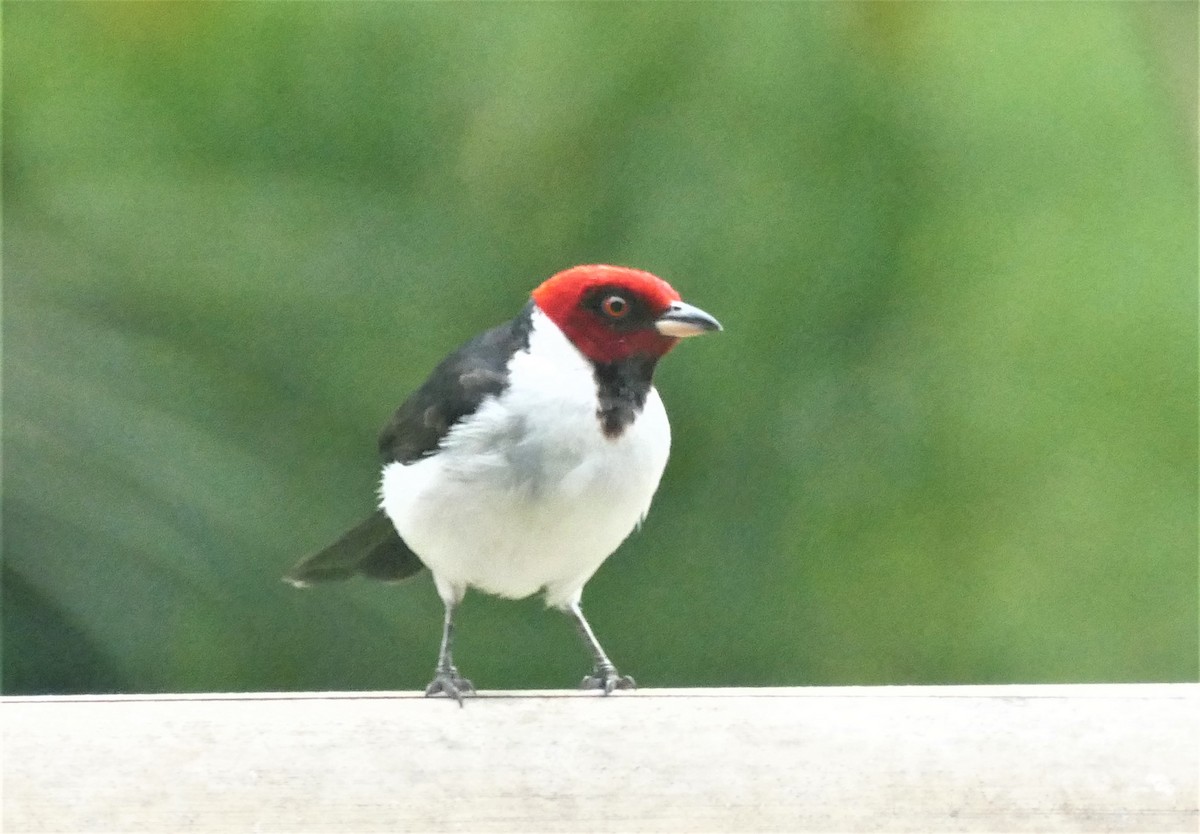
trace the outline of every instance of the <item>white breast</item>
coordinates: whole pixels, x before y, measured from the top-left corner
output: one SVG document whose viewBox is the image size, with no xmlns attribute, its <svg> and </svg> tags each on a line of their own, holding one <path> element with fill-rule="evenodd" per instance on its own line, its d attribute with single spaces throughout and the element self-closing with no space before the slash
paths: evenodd
<svg viewBox="0 0 1200 834">
<path fill-rule="evenodd" d="M 515 599 L 545 590 L 547 604 L 561 606 L 577 600 L 585 582 L 646 515 L 668 458 L 670 439 L 669 425 L 659 394 L 651 387 L 641 414 L 616 439 L 604 436 L 597 418 L 597 391 L 592 366 L 545 315 L 534 309 L 529 351 L 517 353 L 509 364 L 510 386 L 452 429 L 436 454 L 410 464 L 391 463 L 382 472 L 382 505 L 406 542 L 431 570 L 443 598 L 459 599 L 468 587 Z"/>
</svg>

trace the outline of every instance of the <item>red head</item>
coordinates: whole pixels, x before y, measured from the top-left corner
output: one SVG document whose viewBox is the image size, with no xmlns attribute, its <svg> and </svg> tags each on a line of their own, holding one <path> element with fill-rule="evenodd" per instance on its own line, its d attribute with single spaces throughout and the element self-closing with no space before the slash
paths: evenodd
<svg viewBox="0 0 1200 834">
<path fill-rule="evenodd" d="M 721 329 L 719 323 L 706 313 L 682 302 L 679 294 L 666 282 L 646 271 L 607 265 L 587 265 L 570 268 L 555 275 L 534 290 L 532 296 L 536 304 L 563 332 L 579 350 L 595 362 L 615 362 L 637 354 L 660 358 L 683 337 Z"/>
</svg>

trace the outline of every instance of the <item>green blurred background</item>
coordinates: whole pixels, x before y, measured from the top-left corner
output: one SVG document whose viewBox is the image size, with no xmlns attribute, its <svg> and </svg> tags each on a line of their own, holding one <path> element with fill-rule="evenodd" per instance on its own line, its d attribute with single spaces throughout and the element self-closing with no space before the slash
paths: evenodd
<svg viewBox="0 0 1200 834">
<path fill-rule="evenodd" d="M 358 582 L 300 592 L 278 581 L 284 569 L 361 517 L 374 501 L 376 430 L 440 357 L 470 335 L 515 313 L 542 278 L 576 262 L 616 262 L 654 270 L 724 322 L 726 332 L 673 352 L 657 375 L 676 433 L 672 460 L 649 520 L 589 583 L 584 603 L 610 655 L 644 686 L 1196 680 L 1197 672 L 1197 325 L 1196 4 L 488 4 L 68 3 L 5 3 L 3 26 L 3 689 L 12 692 L 418 688 L 430 677 L 442 608 L 427 574 L 399 588 Z M 470 595 L 460 617 L 459 666 L 483 688 L 574 686 L 588 664 L 568 621 L 536 600 L 507 602 Z"/>
</svg>

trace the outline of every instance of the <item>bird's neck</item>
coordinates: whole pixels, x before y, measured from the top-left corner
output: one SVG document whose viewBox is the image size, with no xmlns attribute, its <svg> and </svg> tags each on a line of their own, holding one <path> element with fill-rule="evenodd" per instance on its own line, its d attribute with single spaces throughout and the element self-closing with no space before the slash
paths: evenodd
<svg viewBox="0 0 1200 834">
<path fill-rule="evenodd" d="M 618 437 L 640 414 L 652 385 L 652 379 L 657 360 L 657 356 L 636 355 L 608 363 L 593 362 L 598 395 L 598 415 L 603 433 L 610 438 Z"/>
</svg>

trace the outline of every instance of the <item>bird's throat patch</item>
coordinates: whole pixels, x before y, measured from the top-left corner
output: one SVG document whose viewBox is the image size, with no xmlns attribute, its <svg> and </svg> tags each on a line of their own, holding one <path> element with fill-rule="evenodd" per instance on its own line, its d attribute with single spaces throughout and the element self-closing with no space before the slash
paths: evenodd
<svg viewBox="0 0 1200 834">
<path fill-rule="evenodd" d="M 601 430 L 608 439 L 619 438 L 628 426 L 633 423 L 641 412 L 652 383 L 652 379 L 657 357 L 640 355 L 610 363 L 594 363 L 594 374 L 597 384 L 598 405 L 597 414 Z"/>
</svg>

